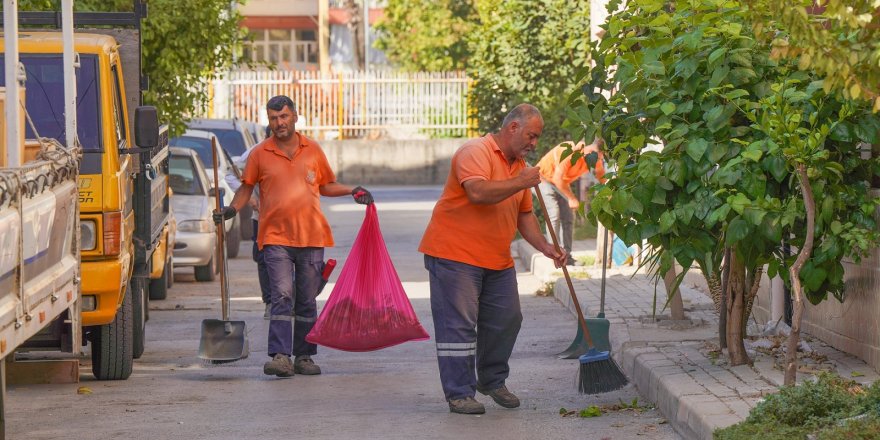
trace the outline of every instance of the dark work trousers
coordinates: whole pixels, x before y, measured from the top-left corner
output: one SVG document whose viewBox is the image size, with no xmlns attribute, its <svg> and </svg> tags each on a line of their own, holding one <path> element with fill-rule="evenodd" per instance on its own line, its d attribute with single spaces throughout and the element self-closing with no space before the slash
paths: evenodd
<svg viewBox="0 0 880 440">
<path fill-rule="evenodd" d="M 267 271 L 271 296 L 271 312 L 268 336 L 268 353 L 270 357 L 278 353 L 289 355 L 313 355 L 317 353 L 317 345 L 306 342 L 305 338 L 315 324 L 317 317 L 316 299 L 321 279 L 323 264 L 324 248 L 314 247 L 305 247 L 301 248 L 276 245 L 267 245 L 262 248 L 263 259 Z"/>
<path fill-rule="evenodd" d="M 258 221 L 252 219 L 253 229 L 253 239 L 252 258 L 257 264 L 259 285 L 261 292 L 262 300 L 264 304 L 271 304 L 271 295 L 269 287 L 269 280 L 261 249 L 259 249 L 257 240 L 258 228 Z"/>
<path fill-rule="evenodd" d="M 548 227 L 552 226 L 562 246 L 570 255 L 572 250 L 574 219 L 574 214 L 568 203 L 567 199 L 550 183 L 542 180 L 539 185 L 539 189 L 545 199 L 547 211 L 545 221 Z M 552 242 L 548 231 L 545 236 L 549 242 Z"/>
<path fill-rule="evenodd" d="M 502 386 L 509 375 L 509 361 L 522 321 L 515 269 L 492 270 L 426 255 L 424 263 L 430 275 L 430 296 L 441 383 L 447 400 L 474 397 L 477 386 L 482 390 L 493 390 Z"/>
</svg>

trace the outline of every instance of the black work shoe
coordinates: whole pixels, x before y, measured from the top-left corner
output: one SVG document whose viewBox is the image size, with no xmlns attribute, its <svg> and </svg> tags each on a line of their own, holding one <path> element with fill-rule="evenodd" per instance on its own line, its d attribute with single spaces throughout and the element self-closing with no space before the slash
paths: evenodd
<svg viewBox="0 0 880 440">
<path fill-rule="evenodd" d="M 504 384 L 500 387 L 490 391 L 478 388 L 477 390 L 482 394 L 490 396 L 496 403 L 505 408 L 516 408 L 520 406 L 520 401 L 517 396 L 510 392 Z"/>
<path fill-rule="evenodd" d="M 451 412 L 461 414 L 485 414 L 485 409 L 484 405 L 477 401 L 472 397 L 466 397 L 461 399 L 449 399 L 448 404 Z"/>
<path fill-rule="evenodd" d="M 309 355 L 301 355 L 296 357 L 294 363 L 294 370 L 296 374 L 307 375 L 320 375 L 321 371 L 320 366 L 316 365 Z"/>
<path fill-rule="evenodd" d="M 272 360 L 264 364 L 264 374 L 269 375 L 274 375 L 280 377 L 290 377 L 294 375 L 294 367 L 289 356 L 279 353 L 274 356 Z"/>
</svg>

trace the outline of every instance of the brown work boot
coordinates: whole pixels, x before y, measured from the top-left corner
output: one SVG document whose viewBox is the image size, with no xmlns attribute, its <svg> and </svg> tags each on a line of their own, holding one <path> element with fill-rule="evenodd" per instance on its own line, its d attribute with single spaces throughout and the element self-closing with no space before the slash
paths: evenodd
<svg viewBox="0 0 880 440">
<path fill-rule="evenodd" d="M 477 401 L 472 397 L 466 397 L 461 399 L 449 399 L 448 404 L 451 412 L 461 414 L 485 414 L 485 409 L 484 405 Z"/>
<path fill-rule="evenodd" d="M 294 375 L 294 367 L 289 356 L 279 353 L 274 356 L 272 360 L 264 364 L 264 374 L 269 375 L 274 375 L 280 377 L 290 377 Z"/>
<path fill-rule="evenodd" d="M 490 391 L 478 388 L 477 389 L 480 393 L 491 397 L 499 405 L 506 408 L 516 408 L 520 406 L 520 401 L 517 396 L 510 392 L 504 384 L 500 387 Z"/>
<path fill-rule="evenodd" d="M 294 370 L 296 374 L 307 375 L 320 375 L 321 371 L 320 366 L 316 365 L 309 355 L 301 355 L 296 357 L 294 363 Z"/>
</svg>

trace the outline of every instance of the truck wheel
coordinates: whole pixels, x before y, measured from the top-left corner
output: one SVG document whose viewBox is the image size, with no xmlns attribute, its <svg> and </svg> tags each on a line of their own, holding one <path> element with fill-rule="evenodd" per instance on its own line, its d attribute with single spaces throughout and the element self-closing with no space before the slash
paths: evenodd
<svg viewBox="0 0 880 440">
<path fill-rule="evenodd" d="M 216 269 L 215 258 L 212 256 L 210 260 L 206 265 L 202 266 L 194 266 L 194 273 L 196 281 L 213 281 L 216 276 Z"/>
<path fill-rule="evenodd" d="M 167 288 L 169 289 L 173 286 L 174 282 L 174 274 L 173 255 L 169 257 L 167 271 L 168 275 L 166 283 L 167 283 Z"/>
<path fill-rule="evenodd" d="M 131 295 L 126 294 L 113 322 L 109 324 L 95 327 L 90 331 L 92 368 L 95 378 L 99 380 L 125 380 L 131 375 L 133 362 L 133 311 Z"/>
<path fill-rule="evenodd" d="M 133 319 L 133 339 L 132 358 L 138 359 L 143 355 L 145 344 L 145 328 L 148 317 L 148 295 L 145 295 L 146 279 L 140 278 L 132 278 L 131 283 L 133 288 L 131 289 L 132 297 Z"/>
<path fill-rule="evenodd" d="M 226 249 L 228 258 L 236 258 L 238 255 L 241 241 L 240 228 L 238 224 L 234 224 L 233 226 L 227 234 L 226 239 Z"/>
<path fill-rule="evenodd" d="M 173 278 L 173 270 L 170 259 L 165 264 L 162 277 L 150 280 L 149 289 L 149 300 L 163 300 L 167 298 L 167 291 L 171 284 L 170 279 Z"/>
</svg>

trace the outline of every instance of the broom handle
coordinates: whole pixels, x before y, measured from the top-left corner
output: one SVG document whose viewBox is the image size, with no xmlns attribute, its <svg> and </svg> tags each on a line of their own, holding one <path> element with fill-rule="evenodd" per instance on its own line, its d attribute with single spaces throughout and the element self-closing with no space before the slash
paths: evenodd
<svg viewBox="0 0 880 440">
<path fill-rule="evenodd" d="M 601 281 L 600 298 L 600 313 L 604 319 L 605 296 L 606 282 L 606 269 L 607 265 L 611 259 L 608 252 L 608 243 L 611 236 L 609 228 L 604 228 L 603 252 L 602 261 Z"/>
<path fill-rule="evenodd" d="M 221 266 L 220 274 L 221 294 L 221 308 L 222 318 L 225 322 L 229 320 L 229 305 L 228 292 L 226 278 L 225 255 L 225 220 L 217 225 L 218 244 L 217 249 L 218 262 Z M 216 208 L 219 213 L 222 207 L 218 173 L 219 164 L 218 163 L 218 148 L 215 137 L 211 138 L 213 166 L 213 173 Z"/>
<path fill-rule="evenodd" d="M 594 344 L 587 326 L 569 274 L 565 265 L 563 265 L 562 270 L 567 283 L 573 304 L 574 304 L 578 320 L 584 336 L 590 348 L 595 348 Z M 561 249 L 558 243 L 557 237 L 551 222 L 546 218 L 548 226 L 553 243 L 557 251 L 561 252 Z M 549 217 L 549 216 L 540 188 L 536 186 L 535 191 L 540 205 L 543 212 Z"/>
</svg>

